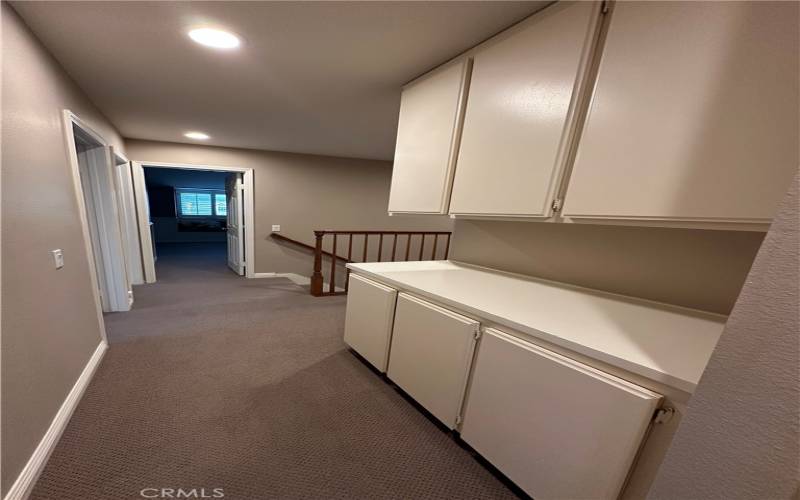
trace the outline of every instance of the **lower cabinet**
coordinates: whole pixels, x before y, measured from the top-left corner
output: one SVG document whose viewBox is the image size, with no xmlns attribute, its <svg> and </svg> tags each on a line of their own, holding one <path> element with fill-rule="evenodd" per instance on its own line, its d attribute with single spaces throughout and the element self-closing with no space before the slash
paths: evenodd
<svg viewBox="0 0 800 500">
<path fill-rule="evenodd" d="M 661 395 L 494 329 L 486 328 L 476 359 L 461 435 L 466 442 L 536 500 L 571 498 L 612 499 L 618 497 L 655 411 L 660 403 Z"/>
<path fill-rule="evenodd" d="M 479 326 L 479 322 L 400 292 L 397 302 L 391 346 L 391 355 L 387 374 L 389 378 L 443 423 L 453 430 L 456 426 L 463 399 Z"/>
<path fill-rule="evenodd" d="M 345 324 L 344 341 L 348 345 L 381 372 L 386 372 L 391 334 L 397 295 L 397 291 L 391 288 L 351 273 L 349 282 Z"/>
<path fill-rule="evenodd" d="M 475 354 L 480 325 L 478 321 L 351 273 L 349 288 L 344 341 L 450 429 L 460 429 L 461 437 L 488 461 L 535 499 L 613 499 L 619 496 L 662 396 L 649 390 L 496 329 L 485 327 Z"/>
</svg>

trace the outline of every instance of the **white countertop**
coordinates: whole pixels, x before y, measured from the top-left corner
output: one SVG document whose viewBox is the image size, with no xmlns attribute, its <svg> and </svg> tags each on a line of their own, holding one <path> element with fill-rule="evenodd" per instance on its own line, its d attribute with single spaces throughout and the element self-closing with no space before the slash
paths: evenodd
<svg viewBox="0 0 800 500">
<path fill-rule="evenodd" d="M 728 318 L 723 316 L 636 299 L 487 269 L 449 261 L 361 263 L 347 265 L 354 273 L 438 302 L 554 344 L 690 393 L 694 391 Z"/>
</svg>

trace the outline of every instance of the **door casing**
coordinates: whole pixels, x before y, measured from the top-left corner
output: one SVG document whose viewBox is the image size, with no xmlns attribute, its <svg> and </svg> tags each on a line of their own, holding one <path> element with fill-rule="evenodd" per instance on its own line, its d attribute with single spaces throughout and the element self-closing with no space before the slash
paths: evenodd
<svg viewBox="0 0 800 500">
<path fill-rule="evenodd" d="M 134 179 L 134 189 L 137 201 L 137 213 L 143 251 L 143 260 L 145 271 L 145 282 L 155 282 L 154 259 L 152 253 L 151 238 L 149 230 L 149 213 L 139 208 L 139 199 L 144 198 L 146 201 L 146 187 L 144 183 L 143 167 L 168 168 L 190 170 L 200 170 L 242 173 L 243 216 L 242 226 L 244 233 L 245 277 L 250 278 L 255 278 L 255 263 L 254 210 L 254 169 L 250 168 L 230 166 L 217 166 L 202 164 L 187 164 L 140 160 L 132 160 Z M 148 281 L 148 268 L 152 276 L 152 281 Z M 145 249 L 146 243 L 150 243 L 149 252 Z M 142 230 L 147 227 L 147 231 Z"/>
<path fill-rule="evenodd" d="M 124 253 L 119 223 L 119 219 L 109 146 L 105 139 L 70 110 L 62 110 L 62 122 L 68 161 L 73 180 L 73 184 L 94 298 L 99 322 L 104 341 L 106 341 L 103 311 L 126 311 L 130 309 L 132 296 L 129 289 L 124 260 Z M 96 152 L 91 156 L 92 164 L 88 166 L 92 188 L 84 192 L 74 128 L 101 147 L 103 152 Z M 93 207 L 92 215 L 97 220 L 99 241 L 93 241 L 85 195 L 91 196 Z M 98 276 L 97 267 L 102 267 L 104 276 Z M 103 298 L 99 295 L 102 288 Z"/>
</svg>

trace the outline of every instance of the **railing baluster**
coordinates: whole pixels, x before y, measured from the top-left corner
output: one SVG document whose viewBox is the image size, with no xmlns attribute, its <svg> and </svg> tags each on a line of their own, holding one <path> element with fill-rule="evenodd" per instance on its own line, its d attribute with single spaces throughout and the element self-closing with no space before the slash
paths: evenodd
<svg viewBox="0 0 800 500">
<path fill-rule="evenodd" d="M 353 233 L 349 234 L 348 247 L 348 254 L 347 258 L 349 262 L 350 261 L 352 260 L 352 245 Z"/>
<path fill-rule="evenodd" d="M 333 231 L 315 230 L 315 245 L 309 245 L 300 241 L 294 240 L 273 232 L 271 237 L 279 241 L 287 242 L 312 251 L 314 256 L 314 265 L 310 287 L 311 295 L 318 296 L 336 295 L 349 292 L 349 285 L 350 269 L 345 269 L 343 291 L 337 291 L 336 280 L 337 266 L 342 260 L 342 264 L 354 262 L 353 242 L 354 236 L 363 236 L 363 249 L 360 262 L 366 262 L 370 259 L 379 262 L 384 262 L 383 247 L 387 235 L 392 235 L 391 262 L 396 262 L 398 258 L 398 237 L 402 235 L 406 236 L 406 244 L 404 260 L 409 261 L 414 236 L 420 235 L 418 254 L 415 248 L 415 255 L 418 261 L 423 261 L 426 253 L 426 238 L 431 235 L 434 241 L 430 250 L 430 260 L 435 260 L 439 258 L 438 253 L 442 250 L 438 240 L 439 236 L 446 236 L 446 240 L 443 250 L 443 259 L 449 259 L 449 250 L 452 236 L 452 232 L 440 231 Z M 329 288 L 326 292 L 324 285 L 324 277 L 322 273 L 322 260 L 325 256 L 331 259 Z M 339 235 L 347 235 L 347 259 L 338 255 Z M 378 235 L 378 243 L 377 256 L 371 256 L 369 252 L 370 235 Z M 330 251 L 325 250 L 325 237 L 328 234 L 334 235 Z"/>
<path fill-rule="evenodd" d="M 348 236 L 348 252 L 347 259 L 349 263 L 352 259 L 352 243 L 353 235 L 351 232 Z M 344 290 L 345 294 L 349 291 L 349 283 L 350 269 L 346 267 L 346 274 Z"/>
<path fill-rule="evenodd" d="M 310 291 L 313 296 L 321 296 L 323 293 L 323 279 L 321 271 L 322 263 L 322 239 L 324 235 L 324 231 L 315 231 L 315 238 L 314 265 L 313 272 L 310 284 Z"/>
<path fill-rule="evenodd" d="M 335 277 L 336 271 L 337 249 L 337 235 L 335 232 L 333 235 L 333 240 L 331 264 L 331 268 L 329 288 L 329 293 L 335 293 Z"/>
</svg>

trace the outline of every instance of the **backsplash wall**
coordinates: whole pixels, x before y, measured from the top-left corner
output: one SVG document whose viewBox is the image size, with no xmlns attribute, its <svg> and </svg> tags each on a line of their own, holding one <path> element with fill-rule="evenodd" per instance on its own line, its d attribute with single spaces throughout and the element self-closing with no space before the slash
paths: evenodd
<svg viewBox="0 0 800 500">
<path fill-rule="evenodd" d="M 450 259 L 636 297 L 723 314 L 730 313 L 765 234 L 758 232 L 592 225 L 584 224 L 458 220 L 455 225 Z"/>
</svg>

